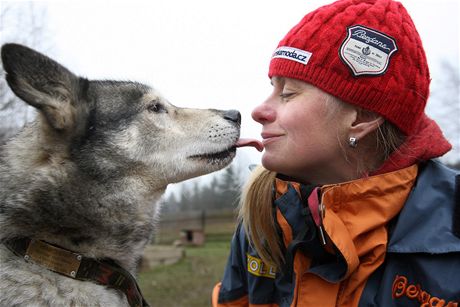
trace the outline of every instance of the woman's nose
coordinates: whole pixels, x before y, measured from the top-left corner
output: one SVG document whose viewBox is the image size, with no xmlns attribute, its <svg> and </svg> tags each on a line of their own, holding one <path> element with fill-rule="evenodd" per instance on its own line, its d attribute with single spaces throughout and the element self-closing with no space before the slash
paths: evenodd
<svg viewBox="0 0 460 307">
<path fill-rule="evenodd" d="M 276 112 L 266 101 L 254 108 L 251 114 L 253 120 L 261 124 L 263 124 L 267 122 L 273 122 L 276 117 Z"/>
</svg>

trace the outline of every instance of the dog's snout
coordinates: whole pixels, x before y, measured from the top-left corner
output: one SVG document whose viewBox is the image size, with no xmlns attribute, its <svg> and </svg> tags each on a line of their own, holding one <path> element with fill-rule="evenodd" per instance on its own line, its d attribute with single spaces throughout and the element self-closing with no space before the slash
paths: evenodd
<svg viewBox="0 0 460 307">
<path fill-rule="evenodd" d="M 241 123 L 241 115 L 239 111 L 235 110 L 226 110 L 223 115 L 225 119 L 239 124 Z"/>
</svg>

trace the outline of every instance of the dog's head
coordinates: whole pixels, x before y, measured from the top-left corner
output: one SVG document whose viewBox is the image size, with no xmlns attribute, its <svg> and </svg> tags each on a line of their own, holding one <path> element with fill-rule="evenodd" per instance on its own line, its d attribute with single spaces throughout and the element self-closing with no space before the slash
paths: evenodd
<svg viewBox="0 0 460 307">
<path fill-rule="evenodd" d="M 8 84 L 17 96 L 39 111 L 38 127 L 42 150 L 33 163 L 46 163 L 50 161 L 69 161 L 76 164 L 78 169 L 86 172 L 91 176 L 109 177 L 125 173 L 151 174 L 154 186 L 162 187 L 171 182 L 176 182 L 215 171 L 229 164 L 235 155 L 236 145 L 239 138 L 240 118 L 239 112 L 233 110 L 229 111 L 178 108 L 170 103 L 151 87 L 136 82 L 120 81 L 93 81 L 77 76 L 55 61 L 27 47 L 15 44 L 7 44 L 2 47 L 1 54 Z"/>
</svg>

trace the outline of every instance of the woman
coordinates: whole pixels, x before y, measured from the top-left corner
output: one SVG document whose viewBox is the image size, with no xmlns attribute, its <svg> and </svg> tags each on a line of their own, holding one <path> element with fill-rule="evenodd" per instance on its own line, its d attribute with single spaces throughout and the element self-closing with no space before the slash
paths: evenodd
<svg viewBox="0 0 460 307">
<path fill-rule="evenodd" d="M 423 114 L 429 93 L 430 77 L 424 50 L 416 29 L 408 13 L 400 3 L 389 0 L 340 0 L 309 13 L 282 39 L 272 57 L 269 70 L 273 91 L 267 100 L 253 110 L 252 118 L 262 125 L 262 136 L 265 149 L 262 159 L 263 168 L 258 168 L 244 192 L 240 213 L 240 222 L 232 242 L 231 252 L 222 282 L 215 287 L 213 294 L 213 306 L 457 306 L 460 301 L 460 248 L 459 227 L 454 222 L 455 206 L 460 207 L 454 186 L 459 184 L 458 174 L 433 160 L 451 149 L 436 123 Z"/>
</svg>

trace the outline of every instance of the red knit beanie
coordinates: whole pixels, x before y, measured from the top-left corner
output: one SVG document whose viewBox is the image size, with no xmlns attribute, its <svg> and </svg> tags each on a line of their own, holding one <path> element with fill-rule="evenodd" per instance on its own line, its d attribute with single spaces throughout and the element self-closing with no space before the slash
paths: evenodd
<svg viewBox="0 0 460 307">
<path fill-rule="evenodd" d="M 420 120 L 425 120 L 424 110 L 429 93 L 430 75 L 422 42 L 411 18 L 401 3 L 390 0 L 340 0 L 329 5 L 321 7 L 305 16 L 280 42 L 272 57 L 269 70 L 269 77 L 276 76 L 298 79 L 307 82 L 344 101 L 378 113 L 394 124 L 407 135 L 415 134 Z"/>
</svg>

